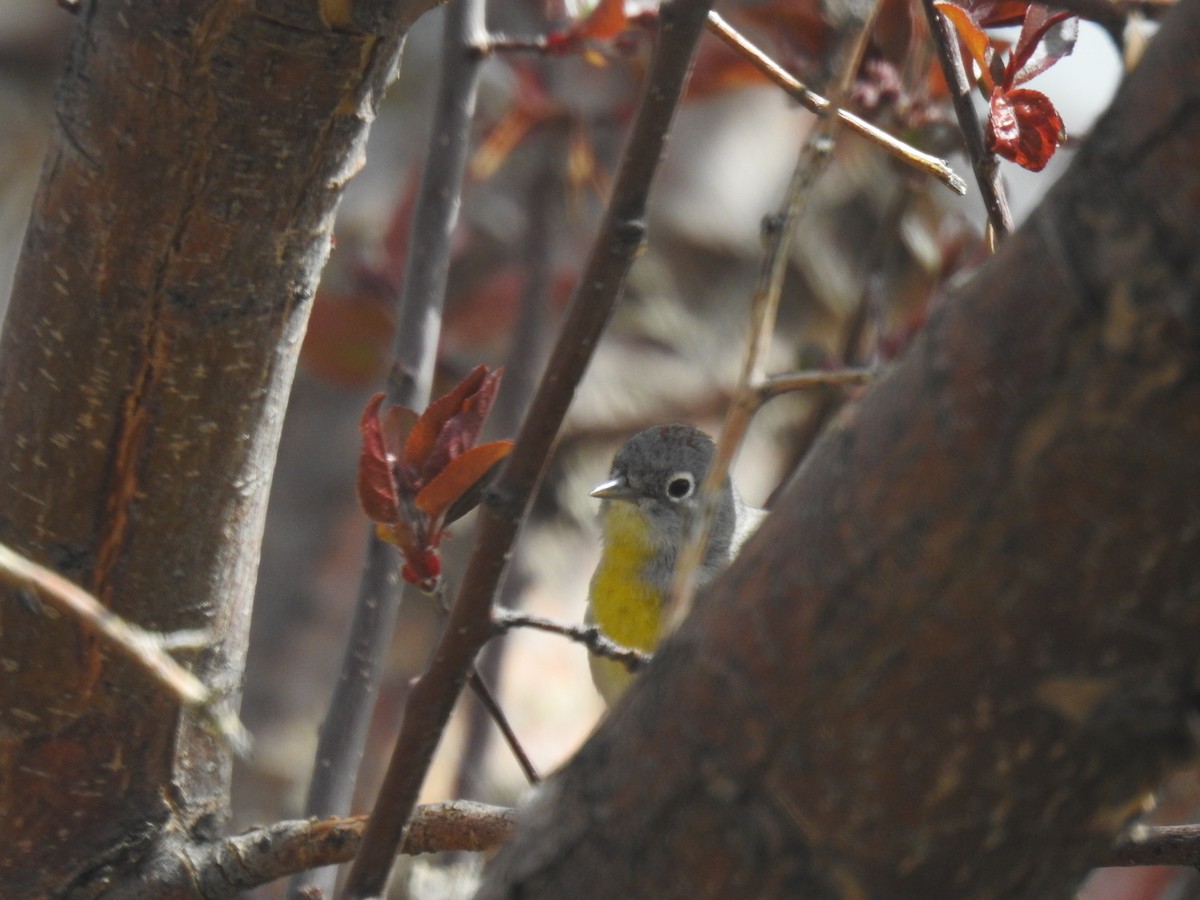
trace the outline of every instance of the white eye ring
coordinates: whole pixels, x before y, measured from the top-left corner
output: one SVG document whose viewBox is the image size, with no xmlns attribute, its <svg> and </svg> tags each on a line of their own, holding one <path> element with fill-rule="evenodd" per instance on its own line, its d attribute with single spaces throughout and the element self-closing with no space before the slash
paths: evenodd
<svg viewBox="0 0 1200 900">
<path fill-rule="evenodd" d="M 669 499 L 675 502 L 679 502 L 689 498 L 695 491 L 695 479 L 689 472 L 679 472 L 674 474 L 668 479 L 666 487 L 666 494 Z"/>
</svg>

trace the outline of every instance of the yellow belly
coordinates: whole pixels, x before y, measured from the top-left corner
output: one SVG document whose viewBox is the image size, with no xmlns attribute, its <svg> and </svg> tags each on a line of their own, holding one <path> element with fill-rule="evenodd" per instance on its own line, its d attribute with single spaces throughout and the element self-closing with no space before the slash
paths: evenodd
<svg viewBox="0 0 1200 900">
<path fill-rule="evenodd" d="M 645 581 L 645 567 L 653 552 L 645 521 L 635 506 L 613 502 L 603 518 L 604 546 L 602 557 L 591 582 L 588 616 L 610 638 L 621 645 L 645 651 L 653 651 L 659 639 L 664 590 Z M 632 677 L 622 664 L 593 656 L 589 658 L 594 682 L 607 703 L 611 705 L 627 686 Z"/>
</svg>

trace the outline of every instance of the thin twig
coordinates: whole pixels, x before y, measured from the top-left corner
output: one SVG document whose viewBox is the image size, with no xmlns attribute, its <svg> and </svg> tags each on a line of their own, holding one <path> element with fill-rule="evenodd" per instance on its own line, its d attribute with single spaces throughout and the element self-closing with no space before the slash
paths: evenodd
<svg viewBox="0 0 1200 900">
<path fill-rule="evenodd" d="M 563 328 L 512 451 L 497 480 L 485 495 L 473 551 L 449 620 L 426 674 L 412 688 L 392 758 L 347 884 L 346 896 L 353 899 L 379 896 L 385 887 L 394 856 L 443 730 L 479 649 L 495 634 L 489 612 L 520 525 L 543 472 L 551 448 L 574 394 L 615 306 L 627 273 L 643 241 L 647 194 L 665 147 L 667 132 L 682 91 L 710 0 L 669 0 L 661 7 L 658 39 L 606 213 L 573 296 Z"/>
<path fill-rule="evenodd" d="M 524 749 L 498 701 L 476 668 L 471 669 L 468 684 L 501 733 L 505 741 L 530 785 L 538 785 L 541 780 L 535 767 Z"/>
<path fill-rule="evenodd" d="M 537 785 L 540 781 L 540 777 L 512 728 L 502 708 L 476 666 L 472 666 L 468 681 L 469 686 L 500 731 L 530 784 Z M 445 597 L 445 580 L 439 580 L 434 590 L 428 597 L 433 600 L 443 622 L 448 618 L 449 610 Z"/>
<path fill-rule="evenodd" d="M 514 628 L 528 628 L 558 635 L 582 645 L 594 655 L 613 660 L 621 664 L 632 673 L 642 670 L 651 660 L 651 654 L 621 645 L 607 637 L 598 626 L 571 624 L 515 610 L 497 607 L 492 610 L 492 617 L 498 633 L 504 633 Z"/>
<path fill-rule="evenodd" d="M 867 384 L 879 375 L 879 370 L 874 368 L 847 368 L 827 371 L 818 370 L 794 372 L 765 377 L 755 386 L 756 401 L 759 405 L 784 393 L 827 386 L 849 386 Z"/>
<path fill-rule="evenodd" d="M 772 82 L 784 90 L 803 107 L 818 115 L 827 116 L 834 112 L 844 125 L 901 161 L 935 178 L 959 195 L 966 195 L 967 184 L 950 166 L 946 161 L 926 153 L 891 135 L 843 108 L 835 106 L 830 100 L 812 91 L 779 65 L 751 41 L 739 32 L 717 13 L 713 10 L 708 17 L 708 30 L 718 37 L 728 46 L 751 63 Z"/>
<path fill-rule="evenodd" d="M 885 257 L 893 243 L 897 229 L 906 209 L 910 191 L 906 189 L 899 192 L 889 200 L 887 208 L 874 232 L 864 266 L 865 276 L 857 301 L 839 341 L 840 345 L 835 358 L 842 367 L 850 367 L 859 361 L 860 346 L 870 313 L 874 306 L 873 295 L 879 291 L 875 285 L 877 274 L 885 265 Z M 766 506 L 771 509 L 790 485 L 810 449 L 844 399 L 833 391 L 821 391 L 801 425 L 791 448 L 791 457 L 784 467 L 784 475 L 778 482 L 767 499 Z M 877 358 L 879 353 L 871 352 L 867 358 Z M 914 70 L 920 70 L 920 64 L 914 64 Z M 877 328 L 874 338 L 878 342 Z"/>
<path fill-rule="evenodd" d="M 717 500 L 751 420 L 762 402 L 761 387 L 766 381 L 765 364 L 774 328 L 788 257 L 786 252 L 811 191 L 832 155 L 833 137 L 842 121 L 838 116 L 827 116 L 819 120 L 801 152 L 781 210 L 764 220 L 765 251 L 752 304 L 751 326 L 742 370 L 718 440 L 714 456 L 699 493 L 697 512 L 692 521 L 687 541 L 677 560 L 670 597 L 663 615 L 669 632 L 688 614 L 696 590 L 704 551 L 716 517 Z M 838 109 L 853 84 L 879 4 L 875 2 L 858 33 L 852 52 L 846 54 L 846 64 L 836 84 L 832 101 Z"/>
<path fill-rule="evenodd" d="M 177 867 L 162 866 L 171 877 L 186 881 L 188 896 L 231 897 L 289 875 L 351 861 L 360 847 L 367 816 L 283 821 L 204 844 L 184 844 L 186 856 Z M 399 852 L 410 855 L 449 851 L 483 852 L 494 849 L 509 837 L 517 819 L 513 809 L 465 801 L 423 805 L 417 809 Z M 154 895 L 166 894 L 166 890 L 154 890 Z"/>
<path fill-rule="evenodd" d="M 955 111 L 989 219 L 991 229 L 998 240 L 1007 236 L 1014 228 L 995 154 L 989 153 L 984 145 L 983 130 L 974 104 L 973 89 L 966 72 L 952 25 L 934 6 L 934 0 L 922 0 L 932 37 L 946 82 L 949 86 Z"/>
<path fill-rule="evenodd" d="M 36 590 L 38 598 L 60 612 L 70 616 L 88 632 L 96 636 L 107 646 L 139 667 L 162 689 L 184 707 L 194 711 L 210 724 L 213 730 L 239 756 L 246 757 L 250 755 L 251 740 L 248 732 L 235 714 L 197 678 L 166 653 L 168 648 L 189 647 L 212 642 L 203 633 L 191 630 L 174 635 L 151 632 L 118 616 L 98 601 L 94 596 L 57 573 L 0 544 L 0 572 L 11 584 Z"/>
</svg>

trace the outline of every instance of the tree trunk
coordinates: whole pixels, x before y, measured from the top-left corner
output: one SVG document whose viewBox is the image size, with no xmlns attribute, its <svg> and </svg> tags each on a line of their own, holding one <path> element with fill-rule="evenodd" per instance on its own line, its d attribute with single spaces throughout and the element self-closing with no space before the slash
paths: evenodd
<svg viewBox="0 0 1200 900">
<path fill-rule="evenodd" d="M 402 29 L 427 3 L 393 4 L 373 34 L 359 28 L 363 3 L 93 2 L 85 2 L 56 105 L 56 126 L 17 274 L 0 353 L 0 540 L 91 589 L 112 611 L 147 629 L 206 629 L 211 640 L 187 662 L 210 685 L 235 693 L 239 688 L 265 507 L 283 412 L 317 278 L 329 251 L 332 219 L 344 183 L 358 167 L 376 102 L 398 63 Z M 0 602 L 0 817 L 13 837 L 0 842 L 0 891 L 6 898 L 91 893 L 122 881 L 159 842 L 211 834 L 225 817 L 229 784 L 229 752 L 133 667 L 110 656 L 71 621 L 38 612 L 36 603 L 4 587 Z"/>
<path fill-rule="evenodd" d="M 576 759 L 543 789 L 490 873 L 480 897 L 844 897 L 930 898 L 1068 897 L 1170 763 L 1192 752 L 1200 621 L 1200 153 L 1200 1 L 1183 0 L 1065 178 L 971 284 L 945 302 L 908 355 L 830 430 L 767 522 Z"/>
</svg>

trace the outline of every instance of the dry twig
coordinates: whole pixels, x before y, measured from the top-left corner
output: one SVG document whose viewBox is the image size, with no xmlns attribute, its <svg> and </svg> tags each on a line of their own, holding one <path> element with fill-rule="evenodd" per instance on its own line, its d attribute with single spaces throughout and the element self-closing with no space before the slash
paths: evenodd
<svg viewBox="0 0 1200 900">
<path fill-rule="evenodd" d="M 184 707 L 193 710 L 209 723 L 213 730 L 239 755 L 245 757 L 250 754 L 251 740 L 248 732 L 235 714 L 197 678 L 167 654 L 168 649 L 193 648 L 207 644 L 210 639 L 205 632 L 188 631 L 171 634 L 162 634 L 146 630 L 113 613 L 91 594 L 55 572 L 0 544 L 0 572 L 11 584 L 36 591 L 36 595 L 54 609 L 71 617 L 110 648 L 138 666 L 158 685 Z"/>
<path fill-rule="evenodd" d="M 180 856 L 157 868 L 163 883 L 146 889 L 165 892 L 165 884 L 187 883 L 195 891 L 187 896 L 229 897 L 293 874 L 353 860 L 360 846 L 367 816 L 284 821 L 204 844 L 184 844 Z M 515 824 L 515 812 L 511 809 L 467 801 L 423 805 L 416 810 L 399 852 L 410 855 L 448 851 L 485 851 L 493 849 L 508 838 Z"/>
<path fill-rule="evenodd" d="M 513 628 L 524 627 L 559 635 L 584 646 L 594 655 L 610 659 L 620 663 L 630 672 L 639 671 L 649 663 L 652 654 L 620 645 L 604 635 L 598 626 L 579 626 L 515 610 L 498 608 L 493 608 L 492 617 L 498 633 L 504 633 Z"/>
<path fill-rule="evenodd" d="M 945 79 L 950 88 L 954 108 L 989 218 L 991 229 L 997 239 L 1005 238 L 1014 228 L 995 154 L 988 152 L 984 144 L 983 129 L 974 105 L 973 89 L 959 53 L 957 39 L 949 22 L 933 5 L 934 0 L 923 0 L 923 5 Z"/>
<path fill-rule="evenodd" d="M 966 195 L 967 184 L 950 166 L 946 161 L 926 153 L 891 135 L 811 90 L 779 65 L 716 12 L 709 12 L 708 29 L 732 49 L 753 64 L 758 70 L 806 109 L 820 116 L 835 114 L 841 123 L 904 163 L 932 176 L 959 195 Z"/>
</svg>

